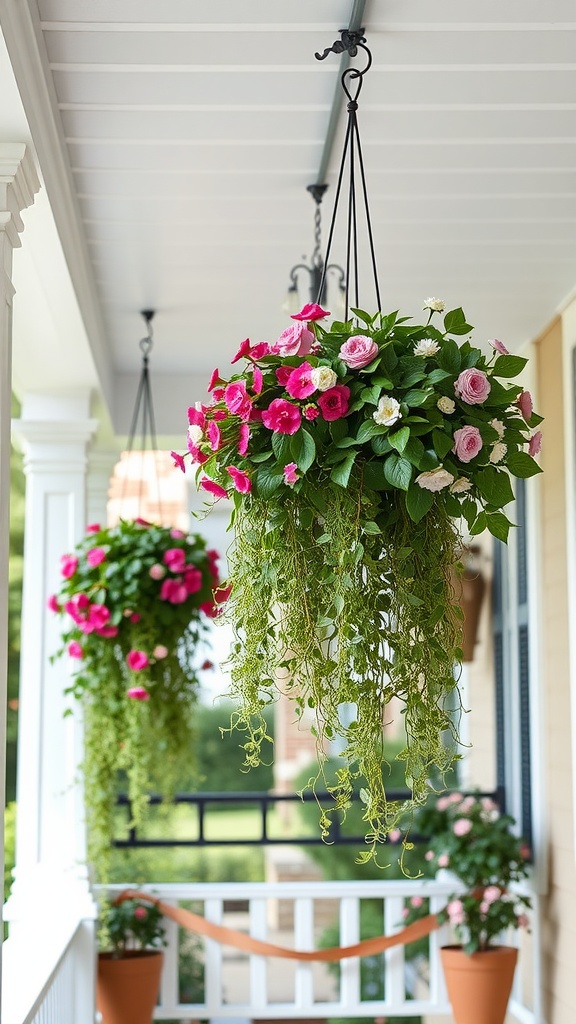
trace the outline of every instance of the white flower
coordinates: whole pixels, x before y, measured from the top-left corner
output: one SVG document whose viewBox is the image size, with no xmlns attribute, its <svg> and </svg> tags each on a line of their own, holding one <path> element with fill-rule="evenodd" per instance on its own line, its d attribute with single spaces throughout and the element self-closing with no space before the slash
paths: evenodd
<svg viewBox="0 0 576 1024">
<path fill-rule="evenodd" d="M 452 484 L 450 488 L 450 492 L 454 494 L 464 493 L 470 490 L 472 486 L 472 482 L 468 478 L 464 477 L 460 477 Z"/>
<path fill-rule="evenodd" d="M 324 392 L 335 386 L 338 380 L 337 374 L 328 366 L 321 365 L 312 369 L 310 376 L 312 382 L 317 390 Z"/>
<path fill-rule="evenodd" d="M 422 356 L 424 357 L 436 355 L 440 348 L 439 344 L 435 341 L 424 337 L 415 344 L 413 352 L 414 356 Z"/>
<path fill-rule="evenodd" d="M 504 436 L 505 427 L 503 422 L 497 419 L 492 419 L 494 420 L 489 421 L 489 426 L 493 428 L 497 433 L 500 440 L 502 440 Z"/>
<path fill-rule="evenodd" d="M 188 436 L 192 444 L 197 445 L 203 440 L 204 434 L 202 426 L 192 424 L 188 428 Z"/>
<path fill-rule="evenodd" d="M 500 463 L 506 454 L 507 450 L 507 445 L 501 442 L 496 442 L 492 447 L 489 457 L 489 461 L 494 464 Z"/>
<path fill-rule="evenodd" d="M 455 402 L 447 396 L 441 396 L 437 402 L 437 407 L 442 413 L 446 414 L 450 414 L 454 412 L 455 408 Z"/>
<path fill-rule="evenodd" d="M 373 413 L 373 417 L 377 424 L 391 426 L 401 418 L 400 403 L 392 397 L 384 394 L 379 401 L 377 410 Z"/>
<path fill-rule="evenodd" d="M 436 299 L 435 297 L 430 297 L 425 300 L 425 303 L 422 309 L 430 309 L 431 311 L 435 311 L 442 312 L 445 308 L 445 304 L 443 300 Z"/>
<path fill-rule="evenodd" d="M 454 481 L 454 476 L 442 467 L 439 467 L 434 470 L 423 472 L 416 478 L 415 482 L 422 488 L 434 492 L 439 491 L 448 486 Z"/>
</svg>

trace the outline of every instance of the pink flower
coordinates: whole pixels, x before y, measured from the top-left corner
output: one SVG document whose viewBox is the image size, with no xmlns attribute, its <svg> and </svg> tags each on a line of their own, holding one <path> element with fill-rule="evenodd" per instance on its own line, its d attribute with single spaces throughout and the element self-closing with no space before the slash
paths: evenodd
<svg viewBox="0 0 576 1024">
<path fill-rule="evenodd" d="M 402 836 L 401 830 L 397 828 L 390 830 L 388 838 L 391 843 L 395 843 L 399 842 Z"/>
<path fill-rule="evenodd" d="M 457 804 L 463 801 L 463 797 L 461 793 L 456 792 L 451 794 L 448 798 L 450 804 Z"/>
<path fill-rule="evenodd" d="M 250 351 L 250 341 L 247 337 L 241 344 L 236 354 L 231 361 L 231 365 L 235 363 L 241 359 L 246 357 Z"/>
<path fill-rule="evenodd" d="M 523 928 L 527 928 L 529 924 L 529 919 L 527 915 L 523 913 L 517 915 L 516 921 L 518 927 Z"/>
<path fill-rule="evenodd" d="M 276 433 L 293 434 L 300 428 L 301 422 L 301 413 L 299 408 L 291 403 L 284 399 L 275 399 L 271 403 L 268 409 L 263 411 L 262 418 L 263 425 Z"/>
<path fill-rule="evenodd" d="M 93 523 L 86 526 L 86 532 L 89 533 L 96 533 L 100 532 L 102 526 L 98 523 Z"/>
<path fill-rule="evenodd" d="M 150 577 L 155 580 L 159 580 L 163 579 L 166 574 L 166 568 L 159 563 L 155 563 L 150 567 L 149 572 Z"/>
<path fill-rule="evenodd" d="M 424 902 L 423 897 L 419 896 L 413 896 L 410 901 L 412 907 L 417 909 L 421 907 Z"/>
<path fill-rule="evenodd" d="M 379 351 L 378 346 L 373 340 L 364 335 L 357 335 L 349 338 L 341 347 L 339 353 L 340 359 L 349 367 L 355 369 L 359 369 L 365 366 L 375 358 Z"/>
<path fill-rule="evenodd" d="M 462 462 L 467 463 L 471 461 L 480 451 L 482 447 L 482 438 L 480 432 L 477 427 L 470 425 L 466 425 L 454 432 L 454 445 L 452 450 Z"/>
<path fill-rule="evenodd" d="M 228 495 L 225 489 L 215 482 L 204 476 L 200 481 L 199 486 L 203 489 L 212 494 L 217 498 L 226 498 Z"/>
<path fill-rule="evenodd" d="M 100 637 L 107 638 L 113 638 L 117 636 L 119 631 L 117 626 L 111 625 L 105 625 L 107 626 L 98 627 L 94 630 Z"/>
<path fill-rule="evenodd" d="M 185 603 L 188 597 L 188 592 L 186 587 L 181 578 L 177 577 L 173 579 L 165 579 L 162 584 L 160 592 L 160 599 L 173 604 L 181 604 Z"/>
<path fill-rule="evenodd" d="M 290 373 L 285 386 L 287 391 L 291 397 L 298 399 L 304 399 L 310 396 L 316 389 L 311 377 L 313 367 L 309 363 L 305 362 Z"/>
<path fill-rule="evenodd" d="M 532 416 L 533 410 L 533 404 L 531 395 L 529 391 L 524 391 L 518 396 L 517 403 L 524 419 L 528 422 Z"/>
<path fill-rule="evenodd" d="M 270 353 L 270 345 L 266 342 L 261 342 L 251 348 L 248 354 L 248 358 L 254 361 L 261 359 Z"/>
<path fill-rule="evenodd" d="M 285 386 L 292 372 L 293 368 L 289 366 L 281 366 L 276 369 L 275 374 L 278 384 L 283 387 Z"/>
<path fill-rule="evenodd" d="M 262 372 L 259 367 L 254 364 L 252 378 L 253 376 L 252 385 L 252 389 L 255 395 L 260 394 L 263 388 L 263 376 Z"/>
<path fill-rule="evenodd" d="M 447 868 L 449 865 L 449 854 L 441 854 L 438 858 L 438 868 Z"/>
<path fill-rule="evenodd" d="M 244 473 L 236 467 L 232 466 L 226 467 L 227 471 L 232 478 L 236 490 L 241 493 L 246 494 L 250 492 L 252 485 L 250 478 Z"/>
<path fill-rule="evenodd" d="M 244 381 L 235 381 L 227 385 L 224 391 L 224 400 L 229 412 L 238 416 L 244 420 L 249 420 L 252 404 L 246 390 L 246 385 Z"/>
<path fill-rule="evenodd" d="M 167 550 L 166 550 L 163 556 L 163 562 L 171 572 L 178 573 L 183 571 L 186 563 L 186 553 L 184 549 L 180 548 L 172 548 Z"/>
<path fill-rule="evenodd" d="M 184 539 L 186 536 L 185 532 L 179 529 L 174 528 L 170 530 L 170 537 L 173 539 Z"/>
<path fill-rule="evenodd" d="M 61 557 L 61 574 L 64 578 L 68 579 L 72 577 L 78 568 L 78 558 L 74 555 L 67 554 L 62 556 Z"/>
<path fill-rule="evenodd" d="M 406 906 L 402 911 L 402 915 L 403 919 L 407 919 L 409 915 L 410 912 L 408 908 Z"/>
<path fill-rule="evenodd" d="M 433 860 L 434 858 L 434 853 L 432 850 L 428 850 L 425 854 L 425 860 L 429 862 Z"/>
<path fill-rule="evenodd" d="M 292 486 L 296 483 L 299 478 L 297 471 L 297 465 L 294 461 L 285 466 L 283 470 L 284 476 L 284 481 L 286 485 Z"/>
<path fill-rule="evenodd" d="M 489 380 L 484 372 L 474 367 L 464 370 L 460 373 L 454 385 L 456 395 L 468 404 L 480 404 L 484 402 L 490 393 L 491 387 Z"/>
<path fill-rule="evenodd" d="M 495 902 L 500 899 L 502 893 L 500 888 L 496 885 L 492 885 L 485 888 L 483 895 L 483 900 L 489 905 Z"/>
<path fill-rule="evenodd" d="M 221 381 L 218 368 L 215 368 L 212 372 L 207 389 L 210 393 Z"/>
<path fill-rule="evenodd" d="M 465 818 L 459 818 L 454 822 L 453 829 L 454 834 L 459 837 L 462 837 L 466 835 L 471 831 L 472 827 L 472 823 L 469 819 Z"/>
<path fill-rule="evenodd" d="M 457 899 L 449 902 L 446 909 L 449 917 L 450 923 L 454 925 L 459 925 L 465 923 L 465 917 L 464 906 L 461 900 Z"/>
<path fill-rule="evenodd" d="M 136 649 L 131 649 L 126 658 L 127 666 L 133 671 L 139 671 L 149 667 L 149 660 L 147 655 L 143 652 Z"/>
<path fill-rule="evenodd" d="M 74 621 L 78 623 L 82 621 L 86 618 L 88 608 L 90 603 L 88 597 L 83 593 L 74 594 L 70 601 L 65 603 L 65 611 L 71 616 Z"/>
<path fill-rule="evenodd" d="M 146 908 L 140 906 L 135 908 L 134 913 L 134 917 L 139 920 L 145 920 L 148 916 L 148 912 Z"/>
<path fill-rule="evenodd" d="M 110 617 L 110 610 L 104 605 L 94 604 L 90 606 L 88 614 L 88 621 L 93 625 L 94 629 L 100 629 L 108 624 Z"/>
<path fill-rule="evenodd" d="M 325 421 L 333 421 L 342 418 L 347 414 L 349 405 L 350 389 L 345 385 L 335 385 L 334 387 L 326 391 L 318 397 L 317 403 L 320 409 L 322 416 Z"/>
<path fill-rule="evenodd" d="M 139 622 L 141 620 L 141 616 L 139 613 L 133 612 L 130 616 L 130 622 L 135 624 Z"/>
<path fill-rule="evenodd" d="M 490 908 L 490 904 L 485 901 L 481 901 L 479 908 L 480 912 L 484 917 L 488 913 Z"/>
<path fill-rule="evenodd" d="M 542 444 L 542 431 L 537 431 L 529 438 L 528 454 L 533 457 L 538 454 L 541 450 Z"/>
<path fill-rule="evenodd" d="M 504 355 L 509 354 L 509 351 L 503 343 L 497 339 L 489 339 L 488 343 L 494 348 L 497 353 Z"/>
<path fill-rule="evenodd" d="M 310 304 L 305 304 L 300 312 L 296 314 L 293 314 L 291 318 L 298 321 L 303 321 L 310 322 L 325 318 L 330 315 L 330 312 L 323 310 L 321 306 L 316 303 L 312 303 Z"/>
<path fill-rule="evenodd" d="M 200 410 L 193 407 L 188 407 L 188 422 L 190 426 L 198 426 L 203 429 L 205 425 L 206 419 L 205 414 Z"/>
<path fill-rule="evenodd" d="M 314 334 L 306 327 L 304 323 L 296 323 L 285 329 L 271 348 L 271 353 L 287 357 L 298 355 L 305 355 L 309 353 L 314 340 Z"/>
<path fill-rule="evenodd" d="M 248 424 L 242 423 L 240 427 L 238 446 L 238 452 L 241 456 L 245 456 L 247 453 L 250 436 L 250 430 Z"/>
<path fill-rule="evenodd" d="M 153 650 L 152 654 L 157 660 L 161 660 L 167 657 L 169 652 L 167 647 L 163 645 L 159 644 Z"/>
<path fill-rule="evenodd" d="M 58 602 L 56 594 L 51 594 L 47 601 L 47 606 L 50 611 L 57 613 L 61 611 L 60 606 Z"/>
<path fill-rule="evenodd" d="M 202 574 L 200 570 L 193 566 L 187 568 L 184 574 L 183 582 L 188 595 L 189 594 L 197 593 L 202 587 Z"/>
<path fill-rule="evenodd" d="M 307 421 L 312 421 L 316 419 L 320 414 L 319 408 L 309 403 L 304 409 L 304 416 Z"/>
<path fill-rule="evenodd" d="M 447 796 L 441 796 L 436 802 L 436 806 L 437 810 L 442 812 L 446 810 L 450 804 L 450 798 Z"/>
<path fill-rule="evenodd" d="M 177 452 L 171 451 L 170 454 L 173 460 L 174 467 L 181 469 L 182 472 L 185 473 L 186 469 L 184 458 Z"/>
<path fill-rule="evenodd" d="M 140 701 L 145 701 L 149 700 L 149 694 L 145 687 L 141 686 L 138 686 L 127 689 L 127 696 L 132 699 Z"/>
<path fill-rule="evenodd" d="M 92 568 L 96 567 L 102 563 L 106 557 L 106 552 L 104 548 L 100 547 L 95 547 L 87 552 L 86 558 L 89 566 Z"/>
<path fill-rule="evenodd" d="M 84 656 L 84 652 L 81 644 L 77 641 L 71 641 L 68 645 L 68 653 L 70 657 L 81 660 Z"/>
<path fill-rule="evenodd" d="M 219 450 L 221 443 L 221 432 L 216 422 L 210 420 L 207 430 L 207 436 L 210 443 L 211 450 L 215 452 Z"/>
</svg>

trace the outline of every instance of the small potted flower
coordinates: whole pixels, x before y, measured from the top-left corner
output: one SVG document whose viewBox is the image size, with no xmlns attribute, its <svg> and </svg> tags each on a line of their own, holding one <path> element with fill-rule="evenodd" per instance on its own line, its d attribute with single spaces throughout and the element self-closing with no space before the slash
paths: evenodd
<svg viewBox="0 0 576 1024">
<path fill-rule="evenodd" d="M 158 996 L 163 962 L 163 954 L 160 948 L 164 943 L 165 930 L 161 910 L 154 904 L 135 899 L 124 899 L 121 894 L 112 904 L 106 904 L 102 932 L 109 947 L 108 951 L 98 953 L 97 1008 L 102 1016 L 102 1024 L 150 1024 Z"/>
<path fill-rule="evenodd" d="M 195 649 L 209 619 L 217 617 L 228 592 L 219 586 L 218 557 L 200 536 L 138 520 L 122 521 L 109 529 L 93 523 L 73 553 L 62 555 L 60 591 L 49 599 L 49 607 L 62 618 L 62 646 L 58 654 L 72 657 L 76 669 L 68 692 L 82 702 L 85 726 L 84 775 L 90 857 L 101 880 L 105 880 L 113 828 L 116 791 L 123 774 L 126 778 L 133 824 L 141 823 L 151 789 L 170 795 L 176 785 L 179 762 L 192 760 L 194 713 L 198 685 Z"/>
<path fill-rule="evenodd" d="M 434 802 L 417 810 L 414 820 L 414 830 L 430 839 L 425 857 L 433 870 L 448 870 L 461 884 L 439 916 L 439 922 L 451 924 L 461 944 L 442 947 L 441 954 L 450 999 L 457 1024 L 503 1024 L 517 959 L 517 948 L 499 944 L 499 937 L 511 928 L 524 928 L 528 926 L 526 911 L 531 905 L 530 897 L 518 891 L 517 885 L 528 876 L 529 849 L 513 831 L 514 818 L 500 813 L 492 798 L 451 793 L 440 797 Z M 405 922 L 410 923 L 427 912 L 426 903 L 415 898 L 405 910 Z"/>
</svg>

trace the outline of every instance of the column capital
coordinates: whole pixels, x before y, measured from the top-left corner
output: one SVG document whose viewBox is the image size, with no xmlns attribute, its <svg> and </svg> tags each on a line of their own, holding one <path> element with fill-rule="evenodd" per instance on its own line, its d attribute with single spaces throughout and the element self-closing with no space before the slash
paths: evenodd
<svg viewBox="0 0 576 1024">
<path fill-rule="evenodd" d="M 65 420 L 35 420 L 19 419 L 12 422 L 13 435 L 20 442 L 24 455 L 24 468 L 26 473 L 51 474 L 58 472 L 84 472 L 88 457 L 87 446 L 97 431 L 98 423 L 97 419 Z"/>
<path fill-rule="evenodd" d="M 31 151 L 24 143 L 0 143 L 0 230 L 5 231 L 13 247 L 17 247 L 21 245 L 19 236 L 24 227 L 21 216 L 21 211 L 33 204 L 35 193 L 40 189 L 40 183 Z"/>
</svg>

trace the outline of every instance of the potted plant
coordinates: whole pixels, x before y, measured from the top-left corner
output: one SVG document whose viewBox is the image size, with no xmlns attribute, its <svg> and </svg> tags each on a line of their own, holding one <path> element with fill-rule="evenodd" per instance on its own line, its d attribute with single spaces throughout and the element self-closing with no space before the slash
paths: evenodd
<svg viewBox="0 0 576 1024">
<path fill-rule="evenodd" d="M 431 765 L 444 772 L 453 760 L 457 736 L 451 701 L 457 682 L 453 668 L 461 661 L 461 610 L 453 592 L 452 567 L 457 558 L 459 523 L 464 520 L 473 536 L 486 528 L 505 541 L 510 523 L 502 509 L 514 498 L 509 475 L 528 477 L 540 471 L 533 457 L 540 448 L 539 417 L 533 412 L 530 394 L 511 381 L 527 362 L 494 339 L 489 357 L 467 339 L 472 329 L 460 307 L 447 312 L 436 327 L 432 316 L 444 311 L 444 302 L 430 297 L 425 304 L 426 322 L 414 324 L 396 312 L 371 314 L 353 308 L 350 321 L 321 325 L 328 313 L 315 303 L 306 306 L 274 343 L 244 341 L 231 362 L 245 361 L 245 368 L 228 377 L 215 370 L 209 383 L 212 404 L 189 410 L 188 451 L 203 491 L 234 502 L 235 547 L 232 555 L 228 617 L 237 635 L 230 662 L 233 693 L 241 699 L 236 723 L 245 733 L 246 764 L 256 764 L 266 732 L 261 712 L 281 691 L 294 699 L 296 715 L 312 707 L 321 760 L 327 739 L 342 738 L 346 763 L 333 790 L 336 808 L 348 806 L 355 777 L 362 780 L 369 858 L 406 809 L 387 802 L 383 778 L 383 722 L 392 697 L 402 702 L 407 741 L 401 752 L 407 783 L 417 804 L 426 799 Z M 187 456 L 173 453 L 176 464 L 185 469 Z M 329 815 L 322 813 L 323 834 L 329 834 Z"/>
<path fill-rule="evenodd" d="M 441 954 L 449 996 L 457 1024 L 503 1024 L 510 993 L 518 952 L 516 948 L 499 944 L 499 937 L 509 929 L 529 926 L 526 911 L 531 905 L 530 898 L 515 888 L 528 874 L 529 849 L 513 831 L 514 821 L 510 815 L 501 814 L 492 798 L 451 793 L 440 797 L 429 805 L 419 808 L 414 817 L 413 827 L 417 832 L 430 837 L 425 857 L 433 871 L 448 869 L 461 883 L 439 915 L 440 923 L 450 922 L 462 944 L 442 947 Z M 416 898 L 405 910 L 405 923 L 409 924 L 428 911 L 425 902 Z"/>
<path fill-rule="evenodd" d="M 165 931 L 162 914 L 156 905 L 136 899 L 123 899 L 122 895 L 111 904 L 106 904 L 101 932 L 102 937 L 110 949 L 98 954 L 97 995 L 97 1009 L 102 1015 L 102 1024 L 150 1024 L 159 993 L 164 953 L 159 949 L 164 943 Z"/>
<path fill-rule="evenodd" d="M 169 796 L 176 784 L 179 760 L 192 758 L 195 702 L 198 688 L 196 647 L 208 620 L 217 616 L 228 592 L 220 587 L 216 552 L 207 549 L 202 537 L 139 520 L 121 521 L 110 529 L 91 524 L 73 553 L 62 556 L 60 591 L 49 599 L 49 607 L 62 618 L 62 646 L 58 655 L 68 654 L 77 666 L 68 692 L 83 703 L 85 729 L 85 752 L 83 764 L 88 827 L 89 854 L 100 878 L 105 878 L 114 823 L 114 806 L 120 772 L 126 775 L 133 824 L 141 824 L 150 790 L 156 788 Z"/>
</svg>

